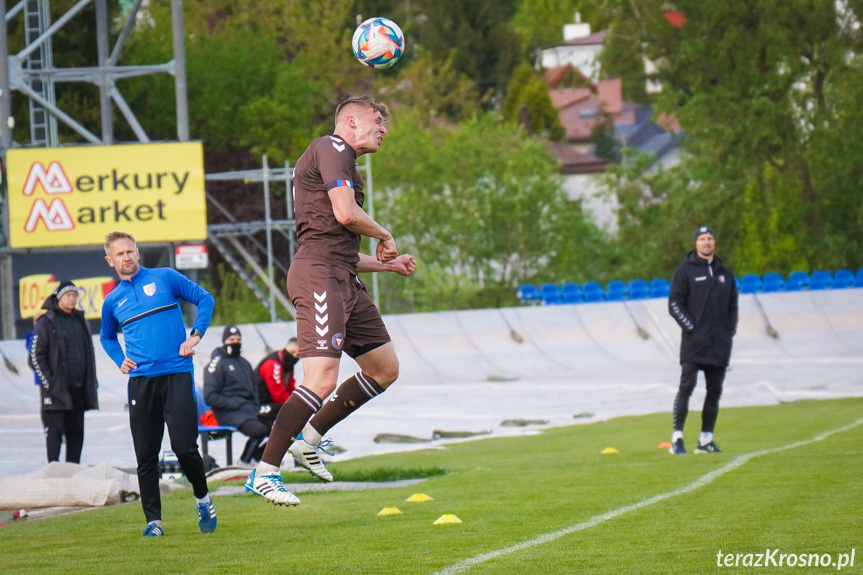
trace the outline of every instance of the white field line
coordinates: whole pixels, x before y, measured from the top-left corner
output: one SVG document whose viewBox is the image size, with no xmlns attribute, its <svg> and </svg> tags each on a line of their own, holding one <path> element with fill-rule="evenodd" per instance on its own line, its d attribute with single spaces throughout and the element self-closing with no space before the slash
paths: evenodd
<svg viewBox="0 0 863 575">
<path fill-rule="evenodd" d="M 738 468 L 754 458 L 804 446 L 821 441 L 835 434 L 844 432 L 863 424 L 863 417 L 843 427 L 822 433 L 814 438 L 738 456 L 724 466 L 702 476 L 690 484 L 671 491 L 651 497 L 630 505 L 595 516 L 581 523 L 552 532 L 544 534 L 518 544 L 477 555 L 461 561 L 433 574 L 434 575 L 453 575 L 464 572 L 476 565 L 519 551 L 553 541 L 561 537 L 596 526 L 614 518 L 673 497 L 689 493 L 711 483 L 723 475 Z"/>
</svg>

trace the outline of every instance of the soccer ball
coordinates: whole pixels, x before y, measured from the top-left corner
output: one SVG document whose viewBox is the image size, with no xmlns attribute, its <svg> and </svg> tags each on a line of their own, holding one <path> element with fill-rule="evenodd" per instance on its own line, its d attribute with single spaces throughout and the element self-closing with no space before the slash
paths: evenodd
<svg viewBox="0 0 863 575">
<path fill-rule="evenodd" d="M 361 63 L 368 67 L 376 69 L 385 69 L 394 65 L 401 57 L 405 48 L 405 39 L 402 31 L 396 23 L 386 18 L 376 17 L 368 19 L 360 24 L 354 32 L 352 40 L 352 46 L 354 54 Z"/>
</svg>

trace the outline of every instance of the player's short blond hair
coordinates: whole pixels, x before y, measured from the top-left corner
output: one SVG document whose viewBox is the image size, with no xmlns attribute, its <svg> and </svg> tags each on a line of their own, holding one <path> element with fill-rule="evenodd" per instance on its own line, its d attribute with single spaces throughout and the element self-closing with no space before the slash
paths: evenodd
<svg viewBox="0 0 863 575">
<path fill-rule="evenodd" d="M 343 114 L 343 111 L 353 106 L 359 106 L 365 109 L 372 109 L 376 112 L 379 112 L 384 121 L 388 121 L 390 115 L 388 107 L 384 104 L 376 102 L 371 96 L 357 96 L 349 98 L 338 105 L 336 109 L 335 120 L 337 125 Z"/>
<path fill-rule="evenodd" d="M 106 255 L 111 255 L 109 254 L 111 244 L 118 240 L 125 239 L 131 240 L 136 247 L 136 241 L 134 237 L 130 234 L 126 232 L 118 231 L 114 231 L 106 235 L 105 240 L 104 248 Z"/>
</svg>

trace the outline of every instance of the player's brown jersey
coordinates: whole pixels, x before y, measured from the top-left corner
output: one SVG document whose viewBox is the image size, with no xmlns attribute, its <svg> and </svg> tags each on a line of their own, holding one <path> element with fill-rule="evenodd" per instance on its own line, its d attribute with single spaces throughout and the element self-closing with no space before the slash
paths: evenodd
<svg viewBox="0 0 863 575">
<path fill-rule="evenodd" d="M 349 230 L 337 221 L 328 192 L 335 187 L 346 186 L 353 188 L 355 201 L 361 208 L 364 202 L 363 181 L 357 169 L 355 150 L 337 135 L 327 135 L 314 140 L 297 162 L 294 172 L 294 200 L 298 245 L 298 249 L 295 257 L 322 260 L 357 273 L 361 236 Z"/>
</svg>

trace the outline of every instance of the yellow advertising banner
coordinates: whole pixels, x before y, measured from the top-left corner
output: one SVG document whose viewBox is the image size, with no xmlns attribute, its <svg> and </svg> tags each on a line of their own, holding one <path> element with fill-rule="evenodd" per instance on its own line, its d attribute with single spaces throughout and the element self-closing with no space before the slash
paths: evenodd
<svg viewBox="0 0 863 575">
<path fill-rule="evenodd" d="M 27 149 L 11 149 L 7 153 L 8 198 L 11 248 L 20 248 L 103 244 L 105 235 L 117 229 L 131 233 L 138 242 L 206 240 L 206 208 L 202 146 L 200 142 L 181 143 Z"/>
<path fill-rule="evenodd" d="M 38 313 L 42 313 L 41 309 L 44 302 L 54 291 L 60 282 L 51 274 L 38 274 L 19 278 L 19 312 L 22 319 L 30 318 Z M 101 309 L 105 298 L 112 290 L 117 282 L 116 277 L 104 276 L 74 279 L 70 280 L 76 285 L 78 293 L 78 300 L 77 307 L 83 311 L 87 319 L 101 318 Z"/>
</svg>

